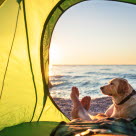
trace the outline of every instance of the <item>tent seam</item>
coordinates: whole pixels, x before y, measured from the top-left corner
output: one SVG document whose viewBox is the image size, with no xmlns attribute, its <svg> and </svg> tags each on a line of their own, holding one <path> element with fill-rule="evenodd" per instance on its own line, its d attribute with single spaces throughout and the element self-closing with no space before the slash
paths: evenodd
<svg viewBox="0 0 136 136">
<path fill-rule="evenodd" d="M 58 7 L 62 12 L 62 13 L 66 12 L 61 8 L 60 4 Z"/>
<path fill-rule="evenodd" d="M 41 69 L 43 81 L 44 89 L 44 98 L 43 107 L 39 116 L 38 121 L 39 121 L 43 112 L 44 108 L 46 104 L 47 96 L 45 92 L 45 90 L 47 90 L 47 94 L 49 94 L 49 92 L 45 78 L 45 71 L 44 66 L 43 51 L 43 42 L 45 31 L 49 21 L 52 16 L 52 15 L 58 7 L 58 6 L 64 2 L 66 0 L 61 0 L 63 1 L 59 1 L 56 5 L 51 11 L 48 16 L 44 24 L 41 38 L 40 55 L 41 53 L 40 57 L 41 55 Z M 46 62 L 49 61 L 49 56 L 47 61 L 46 59 Z M 45 86 L 46 83 L 46 88 Z"/>
<path fill-rule="evenodd" d="M 24 19 L 26 33 L 27 43 L 28 52 L 28 56 L 30 64 L 30 68 L 32 76 L 33 83 L 34 87 L 36 100 L 35 103 L 33 114 L 31 119 L 30 122 L 32 122 L 32 120 L 33 120 L 37 105 L 38 98 L 37 95 L 37 90 L 35 81 L 35 77 L 34 76 L 32 62 L 30 52 L 30 47 L 29 40 L 28 31 L 26 17 L 26 13 L 25 4 L 25 0 L 23 0 L 23 5 Z"/>
</svg>

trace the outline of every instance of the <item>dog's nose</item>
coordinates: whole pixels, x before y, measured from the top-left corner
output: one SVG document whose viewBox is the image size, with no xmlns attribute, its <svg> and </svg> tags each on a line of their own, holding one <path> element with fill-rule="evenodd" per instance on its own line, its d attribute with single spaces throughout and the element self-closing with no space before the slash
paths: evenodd
<svg viewBox="0 0 136 136">
<path fill-rule="evenodd" d="M 100 87 L 101 90 L 105 89 L 103 88 L 105 87 Z"/>
</svg>

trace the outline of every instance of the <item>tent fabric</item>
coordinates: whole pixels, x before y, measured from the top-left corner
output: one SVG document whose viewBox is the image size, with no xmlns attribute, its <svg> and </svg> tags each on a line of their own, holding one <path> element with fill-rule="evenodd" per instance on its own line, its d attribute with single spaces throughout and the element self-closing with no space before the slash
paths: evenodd
<svg viewBox="0 0 136 136">
<path fill-rule="evenodd" d="M 49 51 L 52 34 L 56 23 L 60 17 L 67 9 L 76 4 L 86 0 L 31 0 L 33 1 L 27 0 L 0 0 L 0 63 L 0 127 L 1 133 L 5 132 L 4 128 L 27 122 L 33 123 L 34 122 L 45 122 L 57 122 L 64 121 L 68 122 L 69 120 L 61 111 L 54 102 L 49 94 L 48 85 L 49 80 L 48 75 L 49 55 Z M 118 0 L 120 1 L 129 3 L 136 4 L 136 0 Z"/>
<path fill-rule="evenodd" d="M 47 122 L 43 121 L 43 122 L 41 121 L 39 122 L 23 123 L 19 125 L 14 126 L 7 128 L 5 128 L 5 129 L 1 131 L 0 136 L 48 136 L 51 132 L 58 124 L 58 122 L 51 122 L 45 121 Z"/>
</svg>

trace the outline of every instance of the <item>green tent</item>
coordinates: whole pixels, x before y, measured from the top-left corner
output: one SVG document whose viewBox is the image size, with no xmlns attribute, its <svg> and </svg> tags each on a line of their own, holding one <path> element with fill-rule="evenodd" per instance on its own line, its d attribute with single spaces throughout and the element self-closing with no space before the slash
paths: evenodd
<svg viewBox="0 0 136 136">
<path fill-rule="evenodd" d="M 60 121 L 64 121 L 68 122 L 69 120 L 60 110 L 57 106 L 53 101 L 49 93 L 48 86 L 48 80 L 49 82 L 48 74 L 49 54 L 49 50 L 51 39 L 52 33 L 56 23 L 59 18 L 67 9 L 76 4 L 86 0 L 16 0 L 0 0 L 0 136 L 43 136 L 48 135 L 51 131 Z M 136 0 L 115 0 L 118 1 L 125 2 L 127 3 L 136 4 Z"/>
</svg>

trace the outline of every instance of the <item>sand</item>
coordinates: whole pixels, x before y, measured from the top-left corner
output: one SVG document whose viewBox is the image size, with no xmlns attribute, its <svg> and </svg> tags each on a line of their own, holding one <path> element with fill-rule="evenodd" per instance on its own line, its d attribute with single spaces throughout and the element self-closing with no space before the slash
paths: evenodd
<svg viewBox="0 0 136 136">
<path fill-rule="evenodd" d="M 98 98 L 92 99 L 91 104 L 90 110 L 89 111 L 91 115 L 95 115 L 99 113 L 104 113 L 112 103 L 111 97 L 101 97 L 103 98 Z M 69 99 L 57 98 L 53 98 L 55 102 L 64 114 L 70 119 L 72 119 L 71 116 L 72 105 L 73 105 L 71 100 Z"/>
</svg>

